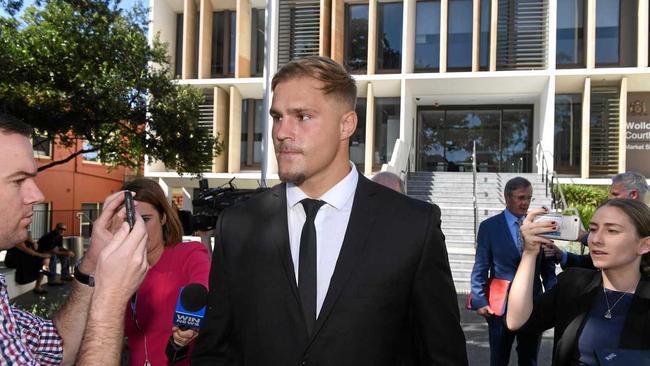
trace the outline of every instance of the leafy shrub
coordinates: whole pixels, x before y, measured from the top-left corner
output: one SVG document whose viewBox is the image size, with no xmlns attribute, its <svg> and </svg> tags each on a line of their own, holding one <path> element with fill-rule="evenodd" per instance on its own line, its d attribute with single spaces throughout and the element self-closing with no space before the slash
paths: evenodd
<svg viewBox="0 0 650 366">
<path fill-rule="evenodd" d="M 593 186 L 569 184 L 562 184 L 562 190 L 569 207 L 574 207 L 578 209 L 582 221 L 585 226 L 588 225 L 597 207 L 608 199 L 608 189 L 602 186 Z"/>
</svg>

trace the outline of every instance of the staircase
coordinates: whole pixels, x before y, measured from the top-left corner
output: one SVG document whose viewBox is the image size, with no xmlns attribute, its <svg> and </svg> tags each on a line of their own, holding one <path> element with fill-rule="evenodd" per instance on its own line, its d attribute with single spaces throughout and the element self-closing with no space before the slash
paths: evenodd
<svg viewBox="0 0 650 366">
<path fill-rule="evenodd" d="M 470 276 L 474 262 L 475 249 L 473 197 L 473 177 L 471 173 L 442 172 L 416 172 L 410 174 L 408 181 L 408 195 L 414 198 L 437 204 L 441 208 L 442 218 L 442 230 L 446 238 L 446 244 L 453 278 L 458 293 L 468 293 L 470 289 Z M 533 186 L 533 199 L 530 209 L 543 206 L 551 207 L 551 197 L 546 197 L 545 184 L 542 180 L 542 175 L 533 173 L 477 173 L 477 201 L 479 210 L 478 215 L 479 223 L 486 219 L 499 213 L 505 208 L 505 201 L 503 197 L 503 190 L 507 181 L 516 176 L 521 176 L 529 180 Z"/>
</svg>

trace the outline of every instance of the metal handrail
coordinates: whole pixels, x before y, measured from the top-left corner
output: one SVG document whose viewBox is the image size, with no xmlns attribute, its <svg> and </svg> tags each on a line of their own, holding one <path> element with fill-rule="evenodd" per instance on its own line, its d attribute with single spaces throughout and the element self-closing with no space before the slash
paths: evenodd
<svg viewBox="0 0 650 366">
<path fill-rule="evenodd" d="M 472 160 L 473 187 L 473 200 L 474 222 L 474 238 L 476 238 L 478 231 L 478 220 L 479 222 L 478 213 L 477 190 L 477 173 L 476 150 L 476 141 L 473 141 Z M 474 244 L 476 247 L 476 240 L 474 240 Z"/>
<path fill-rule="evenodd" d="M 542 168 L 542 180 L 545 184 L 545 194 L 547 198 L 551 194 L 551 201 L 552 209 L 556 209 L 565 210 L 568 206 L 560 184 L 558 176 L 556 172 L 551 170 L 545 157 L 545 153 L 539 140 L 536 145 L 536 158 L 537 166 Z M 555 184 L 555 191 L 553 188 Z"/>
</svg>

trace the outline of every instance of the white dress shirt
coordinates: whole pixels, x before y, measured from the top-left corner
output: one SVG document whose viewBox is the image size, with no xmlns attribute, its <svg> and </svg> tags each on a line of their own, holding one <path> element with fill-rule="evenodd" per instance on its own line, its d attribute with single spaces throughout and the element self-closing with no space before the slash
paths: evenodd
<svg viewBox="0 0 650 366">
<path fill-rule="evenodd" d="M 319 210 L 315 219 L 315 224 L 317 236 L 317 310 L 317 316 L 319 314 L 329 287 L 330 281 L 334 271 L 343 242 L 350 216 L 358 180 L 358 175 L 355 165 L 351 162 L 351 169 L 347 176 L 340 181 L 328 191 L 320 197 L 309 197 L 295 185 L 288 183 L 286 191 L 287 199 L 287 212 L 290 246 L 296 280 L 298 284 L 300 242 L 302 230 L 306 217 L 305 211 L 300 201 L 306 198 L 322 199 L 325 203 Z"/>
</svg>

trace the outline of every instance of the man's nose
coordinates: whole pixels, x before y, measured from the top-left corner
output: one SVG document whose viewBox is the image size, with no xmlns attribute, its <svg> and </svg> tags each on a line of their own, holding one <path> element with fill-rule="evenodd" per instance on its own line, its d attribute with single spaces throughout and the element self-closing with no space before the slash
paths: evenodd
<svg viewBox="0 0 650 366">
<path fill-rule="evenodd" d="M 36 184 L 35 180 L 33 179 L 29 179 L 25 182 L 24 193 L 24 204 L 35 204 L 44 201 L 44 196 L 43 194 Z"/>
</svg>

